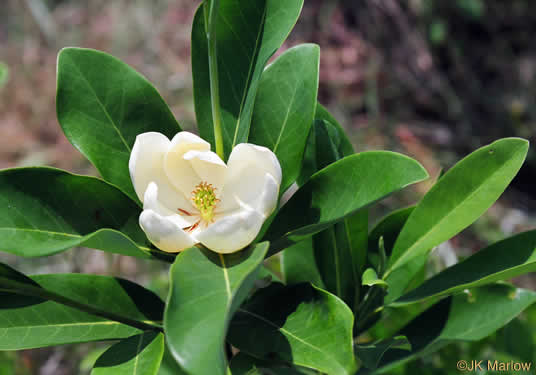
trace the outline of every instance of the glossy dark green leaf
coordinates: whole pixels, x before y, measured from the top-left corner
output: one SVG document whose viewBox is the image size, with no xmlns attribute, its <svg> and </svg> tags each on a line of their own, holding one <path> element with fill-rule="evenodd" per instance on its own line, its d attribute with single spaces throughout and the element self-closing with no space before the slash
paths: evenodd
<svg viewBox="0 0 536 375">
<path fill-rule="evenodd" d="M 355 350 L 356 357 L 362 362 L 364 366 L 370 369 L 376 369 L 380 361 L 387 350 L 395 348 L 406 350 L 411 350 L 411 345 L 405 336 L 398 336 L 396 337 L 365 345 L 356 345 Z"/>
<path fill-rule="evenodd" d="M 411 279 L 417 271 L 410 261 L 416 258 L 425 258 L 433 247 L 449 239 L 472 223 L 486 211 L 499 197 L 519 170 L 527 154 L 528 141 L 517 138 L 507 138 L 495 142 L 474 152 L 455 165 L 434 185 L 412 212 L 397 239 L 389 261 L 388 282 L 392 287 L 389 292 L 388 300 L 392 301 L 400 296 Z M 396 272 L 404 276 L 397 276 Z"/>
<path fill-rule="evenodd" d="M 461 262 L 444 270 L 427 281 L 417 288 L 398 299 L 394 305 L 411 303 L 436 296 L 441 296 L 453 294 L 468 288 L 472 288 L 502 280 L 507 280 L 522 274 L 536 271 L 536 231 L 530 231 L 519 234 L 496 243 L 480 251 Z"/>
<path fill-rule="evenodd" d="M 29 277 L 47 291 L 85 306 L 89 307 L 87 311 L 94 309 L 97 314 L 100 310 L 105 314 L 110 314 L 142 322 L 162 322 L 164 310 L 164 302 L 154 293 L 133 282 L 121 278 L 84 274 L 51 274 L 47 275 L 37 275 Z M 43 297 L 47 297 L 46 293 Z"/>
<path fill-rule="evenodd" d="M 351 215 L 347 216 L 344 220 L 313 236 L 316 262 L 328 291 L 338 296 L 355 311 L 360 289 L 361 274 L 365 266 L 367 249 L 368 213 L 366 209 L 362 209 Z M 315 145 L 316 149 L 315 166 L 319 170 L 340 159 L 353 153 L 353 149 L 344 132 L 325 108 L 321 107 L 317 111 L 314 127 L 316 139 Z"/>
<path fill-rule="evenodd" d="M 77 274 L 55 275 L 37 275 L 29 278 L 0 263 L 0 337 L 0 350 L 17 350 L 70 343 L 123 338 L 138 333 L 140 328 L 150 329 L 157 326 L 157 321 L 161 320 L 163 311 L 163 302 L 151 292 L 129 281 L 110 277 Z"/>
<path fill-rule="evenodd" d="M 309 237 L 285 249 L 281 254 L 281 266 L 285 284 L 290 285 L 305 282 L 309 282 L 321 288 L 325 289 L 324 283 L 318 269 L 315 258 L 312 237 Z"/>
<path fill-rule="evenodd" d="M 164 352 L 164 335 L 158 332 L 148 331 L 135 336 L 130 337 L 117 343 L 111 347 L 98 358 L 90 375 L 157 375 Z"/>
<path fill-rule="evenodd" d="M 391 254 L 395 241 L 412 211 L 415 207 L 413 206 L 408 207 L 393 211 L 381 219 L 374 227 L 371 231 L 368 237 L 368 244 L 369 252 L 376 253 L 379 251 L 378 246 L 380 237 L 383 237 L 384 245 L 387 255 Z"/>
<path fill-rule="evenodd" d="M 444 299 L 420 315 L 398 333 L 407 337 L 411 344 L 412 348 L 411 352 L 397 349 L 387 351 L 380 362 L 380 369 L 376 373 L 390 373 L 394 367 L 416 358 L 426 356 L 446 345 L 456 341 L 478 341 L 488 336 L 506 324 L 528 307 L 536 302 L 536 292 L 518 288 L 505 284 L 493 284 L 470 290 L 466 293 Z"/>
<path fill-rule="evenodd" d="M 308 134 L 314 117 L 317 100 L 320 48 L 316 45 L 310 44 L 303 44 L 288 50 L 276 59 L 262 74 L 255 103 L 249 138 L 251 143 L 267 147 L 275 153 L 281 165 L 283 175 L 281 185 L 281 192 L 285 191 L 298 177 L 300 170 L 307 139 L 304 135 Z"/>
<path fill-rule="evenodd" d="M 233 146 L 247 141 L 249 132 L 255 98 L 261 74 L 268 60 L 281 45 L 296 22 L 303 5 L 303 0 L 220 0 L 216 30 L 216 42 L 218 54 L 218 61 L 220 102 L 222 109 L 222 126 L 225 155 L 228 156 Z M 205 26 L 204 6 L 200 6 L 194 18 L 192 33 L 192 65 L 196 116 L 200 133 L 203 138 L 211 142 L 213 150 L 215 146 L 213 130 L 209 74 L 207 40 Z"/>
<path fill-rule="evenodd" d="M 278 359 L 292 364 L 314 369 L 329 374 L 352 374 L 355 367 L 352 349 L 352 333 L 353 317 L 351 311 L 340 299 L 325 291 L 309 284 L 301 284 L 290 286 L 284 286 L 280 284 L 273 284 L 267 288 L 260 290 L 239 310 L 231 323 L 228 338 L 232 344 L 243 352 L 258 358 Z"/>
<path fill-rule="evenodd" d="M 19 350 L 74 343 L 125 338 L 140 332 L 138 329 L 121 323 L 96 316 L 55 302 L 9 293 L 0 293 L 1 297 L 0 304 L 0 334 L 3 338 L 0 342 L 0 350 Z"/>
<path fill-rule="evenodd" d="M 243 353 L 240 353 L 231 359 L 229 366 L 231 375 L 263 375 L 260 368 L 258 366 L 256 359 L 252 357 L 248 356 Z"/>
<path fill-rule="evenodd" d="M 319 103 L 317 103 L 313 126 L 311 126 L 302 163 L 302 169 L 297 180 L 298 185 L 301 186 L 316 172 L 342 157 L 352 155 L 354 151 L 353 147 L 343 129 L 326 109 Z"/>
<path fill-rule="evenodd" d="M 536 344 L 533 335 L 529 334 L 534 331 L 532 325 L 528 322 L 518 318 L 513 320 L 499 331 L 497 337 L 497 345 L 496 350 L 505 353 L 507 353 L 519 360 L 526 362 L 531 362 L 536 356 Z"/>
<path fill-rule="evenodd" d="M 368 224 L 369 217 L 367 209 L 362 209 L 344 219 L 344 231 L 343 236 L 346 240 L 350 251 L 354 277 L 357 279 L 365 269 L 367 260 Z"/>
<path fill-rule="evenodd" d="M 153 131 L 160 132 L 170 138 L 181 130 L 169 108 L 153 86 L 140 74 L 118 59 L 103 52 L 88 49 L 74 48 L 65 48 L 58 54 L 57 79 L 57 117 L 67 138 L 78 149 L 93 163 L 104 179 L 118 187 L 134 200 L 138 201 L 131 182 L 128 167 L 128 161 L 136 136 L 141 133 Z"/>
<path fill-rule="evenodd" d="M 232 358 L 230 365 L 230 370 L 232 375 L 262 375 L 266 374 L 289 375 L 314 375 L 318 374 L 307 369 L 291 367 L 285 364 L 272 361 L 262 360 L 252 357 L 241 352 Z"/>
<path fill-rule="evenodd" d="M 268 243 L 264 242 L 235 254 L 223 255 L 196 248 L 187 249 L 178 256 L 170 271 L 170 289 L 164 319 L 164 328 L 169 349 L 185 373 L 193 375 L 202 374 L 224 375 L 227 367 L 224 349 L 224 341 L 229 321 L 253 286 L 260 266 L 268 249 Z"/>
<path fill-rule="evenodd" d="M 39 287 L 39 285 L 29 277 L 21 273 L 7 265 L 3 263 L 0 263 L 0 280 L 4 282 L 3 288 L 6 289 L 10 288 L 7 284 L 13 284 L 12 288 L 20 286 Z M 17 289 L 10 289 L 11 291 L 15 291 Z"/>
<path fill-rule="evenodd" d="M 162 359 L 159 370 L 158 375 L 183 375 L 185 374 L 173 357 L 169 349 L 167 344 L 165 344 L 163 359 Z"/>
<path fill-rule="evenodd" d="M 361 273 L 365 265 L 368 224 L 368 214 L 366 210 L 359 210 L 358 212 L 347 217 L 342 222 L 337 223 L 314 236 L 314 255 L 305 252 L 300 255 L 295 246 L 299 248 L 299 244 L 294 245 L 282 254 L 282 259 L 286 274 L 291 280 L 310 281 L 316 285 L 324 288 L 343 299 L 348 305 L 354 307 L 359 291 Z M 323 120 L 315 120 L 311 131 L 300 179 L 307 180 L 312 173 L 340 159 L 348 153 L 353 153 L 353 149 L 342 129 Z M 320 106 L 315 116 L 321 115 L 329 119 L 329 114 Z M 313 276 L 315 271 L 321 275 L 322 285 Z M 304 273 L 304 266 L 309 272 Z"/>
<path fill-rule="evenodd" d="M 355 213 L 360 209 L 381 199 L 386 196 L 407 186 L 425 179 L 428 175 L 422 166 L 414 160 L 405 156 L 395 153 L 383 151 L 371 151 L 348 156 L 315 173 L 307 183 L 299 189 L 277 214 L 265 238 L 276 242 L 271 247 L 270 253 L 272 254 L 306 237 L 322 231 L 331 225 Z"/>
<path fill-rule="evenodd" d="M 84 246 L 121 254 L 146 258 L 150 257 L 148 241 L 138 225 L 138 217 L 141 209 L 118 189 L 94 177 L 74 175 L 57 169 L 41 167 L 7 169 L 0 172 L 0 250 L 21 256 L 30 257 L 51 255 L 75 246 Z"/>
<path fill-rule="evenodd" d="M 350 155 L 354 153 L 354 149 L 343 128 L 333 116 L 329 112 L 322 104 L 318 103 L 316 109 L 315 120 L 323 121 L 329 124 L 328 129 L 329 134 L 330 132 L 330 138 L 334 143 L 341 156 L 346 156 Z"/>
<path fill-rule="evenodd" d="M 411 321 L 416 317 L 435 304 L 439 301 L 439 297 L 438 299 L 431 299 L 426 301 L 426 302 L 394 307 L 390 306 L 385 306 L 379 319 L 370 327 L 366 330 L 366 334 L 374 340 L 381 340 L 388 337 L 392 337 Z"/>
<path fill-rule="evenodd" d="M 359 227 L 363 222 L 359 215 L 367 212 L 359 211 L 344 220 L 321 232 L 313 236 L 316 263 L 323 281 L 326 286 L 326 290 L 342 299 L 349 306 L 355 310 L 355 306 L 360 289 L 361 283 L 361 268 L 363 265 L 363 260 L 358 258 L 359 254 L 366 254 L 363 248 L 352 242 L 352 235 L 366 234 L 366 229 L 358 228 L 352 229 L 351 222 L 357 222 Z M 360 245 L 367 242 L 361 241 Z"/>
</svg>

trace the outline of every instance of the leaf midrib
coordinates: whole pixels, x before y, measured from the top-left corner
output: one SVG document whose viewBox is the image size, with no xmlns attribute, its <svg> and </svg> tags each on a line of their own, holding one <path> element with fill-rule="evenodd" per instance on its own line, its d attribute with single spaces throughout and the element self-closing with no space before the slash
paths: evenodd
<svg viewBox="0 0 536 375">
<path fill-rule="evenodd" d="M 284 118 L 282 126 L 275 144 L 273 150 L 274 153 L 276 153 L 281 140 L 283 134 L 286 130 L 290 113 L 291 108 L 293 107 L 297 92 L 299 84 L 297 83 L 294 87 L 293 93 Z"/>
<path fill-rule="evenodd" d="M 223 254 L 219 254 L 220 261 L 222 265 L 222 270 L 223 272 L 226 289 L 227 298 L 228 304 L 230 307 L 232 300 L 232 294 L 229 277 Z"/>
<path fill-rule="evenodd" d="M 49 301 L 87 313 L 109 321 L 117 322 L 121 324 L 133 327 L 142 330 L 161 330 L 156 322 L 128 317 L 101 309 L 100 307 L 77 301 L 39 286 L 29 285 L 16 281 L 11 280 L 4 277 L 0 277 L 0 281 L 4 287 L 0 287 L 0 291 L 14 294 L 18 294 L 31 297 L 35 297 Z"/>
<path fill-rule="evenodd" d="M 81 70 L 75 62 L 71 57 L 67 56 L 71 62 L 71 64 L 78 72 L 80 76 L 86 84 L 89 89 L 94 96 L 97 102 L 101 108 L 106 117 L 114 129 L 117 133 L 122 142 L 125 146 L 129 153 L 132 151 L 130 147 L 119 130 L 117 126 L 111 117 L 108 111 L 104 105 L 101 101 L 93 87 L 87 78 L 82 72 Z"/>
<path fill-rule="evenodd" d="M 489 274 L 479 279 L 456 285 L 435 293 L 418 296 L 408 300 L 400 298 L 400 302 L 394 301 L 390 306 L 402 306 L 408 304 L 419 302 L 430 299 L 430 298 L 447 296 L 462 290 L 478 287 L 503 279 L 501 275 L 521 269 L 529 268 L 536 265 L 536 260 L 528 263 L 527 262 Z M 501 279 L 496 280 L 497 276 Z"/>
<path fill-rule="evenodd" d="M 336 283 L 336 290 L 337 296 L 341 297 L 342 299 L 342 293 L 341 295 L 342 290 L 341 283 L 342 285 L 341 275 L 339 255 L 339 250 L 335 234 L 334 226 L 329 230 L 332 243 L 335 269 Z"/>
<path fill-rule="evenodd" d="M 102 231 L 111 231 L 124 236 L 128 240 L 134 245 L 140 249 L 146 251 L 153 251 L 149 248 L 136 243 L 130 238 L 123 233 L 117 230 L 110 228 L 101 228 L 97 230 L 86 235 L 73 234 L 64 232 L 58 232 L 52 231 L 33 228 L 4 227 L 0 227 L 0 231 L 4 230 L 11 231 L 21 231 L 41 233 L 53 235 L 62 236 L 73 238 L 80 239 L 84 242 L 93 236 L 98 234 Z"/>
<path fill-rule="evenodd" d="M 499 168 L 489 175 L 489 177 L 482 181 L 482 183 L 455 206 L 433 226 L 426 232 L 397 259 L 390 268 L 387 272 L 385 276 L 388 276 L 402 261 L 407 259 L 411 255 L 412 249 L 416 248 L 421 243 L 428 237 L 435 232 L 441 225 L 444 222 L 461 206 L 467 201 L 475 195 L 486 185 L 486 181 L 488 181 L 494 177 L 497 174 L 502 171 L 516 160 L 514 157 L 518 154 L 516 153 Z M 396 249 L 396 243 L 393 252 L 394 253 Z M 411 256 L 410 260 L 415 257 L 416 256 Z M 414 210 L 410 216 L 410 217 L 415 212 Z"/>
<path fill-rule="evenodd" d="M 0 227 L 0 231 L 3 230 L 10 230 L 17 231 L 32 232 L 43 233 L 47 234 L 63 236 L 68 237 L 77 238 L 79 239 L 85 237 L 77 234 L 73 234 L 65 232 L 60 232 L 45 230 L 34 228 L 30 228 L 8 227 Z"/>
<path fill-rule="evenodd" d="M 52 324 L 44 322 L 41 324 L 25 325 L 27 326 L 19 325 L 14 325 L 7 327 L 0 327 L 0 330 L 19 329 L 26 329 L 42 327 L 48 327 L 52 328 L 65 327 L 86 326 L 101 325 L 113 325 L 124 326 L 124 324 L 114 321 L 96 321 L 92 322 L 85 322 L 63 323 L 56 323 Z"/>
<path fill-rule="evenodd" d="M 242 114 L 248 94 L 248 87 L 251 87 L 252 76 L 260 56 L 260 54 L 256 52 L 260 51 L 259 44 L 261 35 L 265 25 L 266 17 L 266 4 L 263 11 L 261 26 L 260 26 L 257 35 L 255 45 L 252 56 L 252 60 L 248 72 L 248 74 L 241 101 L 234 134 L 232 143 L 231 148 L 235 148 L 240 126 L 241 118 Z M 254 57 L 257 56 L 257 59 Z"/>
<path fill-rule="evenodd" d="M 252 316 L 257 319 L 258 319 L 275 328 L 279 331 L 288 335 L 305 345 L 310 347 L 321 354 L 330 359 L 341 369 L 343 374 L 347 374 L 347 372 L 331 355 L 326 353 L 319 348 L 314 345 L 307 342 L 295 335 L 289 331 L 275 324 L 269 320 L 259 315 L 244 309 L 240 308 L 239 307 L 238 311 Z M 306 367 L 310 367 L 310 365 L 298 362 L 294 362 L 295 364 L 300 365 Z"/>
<path fill-rule="evenodd" d="M 137 370 L 139 358 L 139 354 L 141 353 L 141 347 L 145 333 L 145 332 L 140 335 L 139 340 L 137 346 L 135 359 L 133 371 L 133 375 L 135 375 L 137 374 Z"/>
</svg>

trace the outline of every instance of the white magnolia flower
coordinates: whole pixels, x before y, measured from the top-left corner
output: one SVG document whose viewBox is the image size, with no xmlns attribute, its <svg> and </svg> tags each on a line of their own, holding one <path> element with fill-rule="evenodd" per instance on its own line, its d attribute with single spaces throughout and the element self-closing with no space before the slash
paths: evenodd
<svg viewBox="0 0 536 375">
<path fill-rule="evenodd" d="M 255 239 L 263 223 L 276 207 L 282 175 L 280 165 L 274 153 L 267 148 L 246 143 L 237 145 L 233 150 L 226 165 L 215 152 L 210 151 L 210 144 L 192 133 L 180 132 L 171 141 L 165 136 L 156 132 L 148 132 L 137 136 L 129 161 L 130 174 L 136 192 L 143 204 L 143 211 L 140 216 L 139 223 L 151 242 L 158 248 L 167 252 L 178 252 L 199 243 L 218 253 L 230 253 L 242 249 Z"/>
</svg>

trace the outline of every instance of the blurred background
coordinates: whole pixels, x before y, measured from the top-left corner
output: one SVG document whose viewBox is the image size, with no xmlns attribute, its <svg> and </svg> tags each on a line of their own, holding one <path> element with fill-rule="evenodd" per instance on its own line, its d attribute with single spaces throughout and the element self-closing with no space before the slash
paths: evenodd
<svg viewBox="0 0 536 375">
<path fill-rule="evenodd" d="M 383 149 L 401 152 L 419 160 L 434 178 L 469 152 L 500 137 L 517 136 L 529 139 L 533 145 L 526 163 L 506 193 L 477 223 L 438 249 L 430 262 L 431 274 L 497 240 L 536 226 L 536 2 L 532 0 L 306 0 L 299 22 L 282 49 L 304 42 L 318 43 L 321 48 L 320 85 L 319 98 L 346 129 L 357 151 Z M 156 86 L 185 130 L 195 130 L 190 59 L 190 27 L 199 0 L 91 0 L 1 0 L 0 5 L 0 168 L 33 165 L 50 165 L 84 174 L 96 174 L 95 170 L 67 140 L 60 129 L 55 113 L 56 55 L 63 46 L 78 46 L 99 49 L 115 55 L 142 73 Z M 494 336 L 477 344 L 451 345 L 437 354 L 401 368 L 399 374 L 456 374 L 456 360 L 481 358 L 534 360 L 536 356 L 536 308 L 532 308 Z M 167 286 L 166 267 L 156 262 L 142 262 L 85 249 L 78 249 L 50 257 L 30 260 L 0 254 L 0 260 L 26 273 L 77 272 L 118 275 L 137 281 L 163 295 Z M 18 352 L 0 352 L 0 375 L 52 375 L 87 374 L 94 360 L 103 349 L 98 343 Z M 372 213 L 371 225 L 388 211 L 416 202 L 432 183 L 423 183 L 415 188 L 384 201 Z M 536 290 L 534 274 L 514 280 L 517 284 Z"/>
</svg>

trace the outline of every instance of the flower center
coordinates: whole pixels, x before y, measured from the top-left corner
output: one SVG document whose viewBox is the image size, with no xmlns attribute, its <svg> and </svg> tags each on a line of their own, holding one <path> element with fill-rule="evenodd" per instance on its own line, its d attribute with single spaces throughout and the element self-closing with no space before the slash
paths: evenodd
<svg viewBox="0 0 536 375">
<path fill-rule="evenodd" d="M 214 209 L 217 204 L 220 200 L 216 196 L 215 192 L 216 188 L 206 182 L 202 182 L 198 184 L 192 192 L 192 197 L 191 199 L 195 207 L 199 210 L 201 218 L 204 222 L 209 223 L 213 220 L 214 214 Z"/>
</svg>

